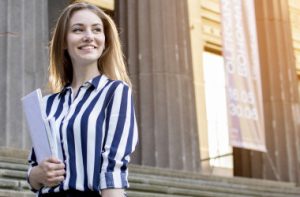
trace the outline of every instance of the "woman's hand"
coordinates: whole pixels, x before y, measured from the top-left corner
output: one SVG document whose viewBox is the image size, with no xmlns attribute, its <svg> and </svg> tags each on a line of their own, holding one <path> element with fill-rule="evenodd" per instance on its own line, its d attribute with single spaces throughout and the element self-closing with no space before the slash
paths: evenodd
<svg viewBox="0 0 300 197">
<path fill-rule="evenodd" d="M 33 188 L 38 190 L 43 186 L 52 187 L 57 185 L 64 180 L 65 169 L 65 165 L 55 157 L 51 157 L 43 161 L 37 166 L 33 167 L 29 175 L 29 181 L 31 185 Z"/>
</svg>

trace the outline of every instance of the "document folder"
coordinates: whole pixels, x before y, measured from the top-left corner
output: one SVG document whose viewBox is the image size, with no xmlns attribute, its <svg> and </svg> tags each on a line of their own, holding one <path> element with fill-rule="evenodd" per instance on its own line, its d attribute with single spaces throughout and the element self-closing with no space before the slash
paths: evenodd
<svg viewBox="0 0 300 197">
<path fill-rule="evenodd" d="M 43 106 L 41 90 L 38 89 L 25 96 L 21 99 L 23 108 L 26 118 L 33 147 L 36 155 L 37 161 L 39 164 L 43 160 L 48 158 L 53 155 L 53 157 L 57 155 L 55 144 L 55 139 L 52 134 L 50 125 L 47 119 L 45 108 Z"/>
</svg>

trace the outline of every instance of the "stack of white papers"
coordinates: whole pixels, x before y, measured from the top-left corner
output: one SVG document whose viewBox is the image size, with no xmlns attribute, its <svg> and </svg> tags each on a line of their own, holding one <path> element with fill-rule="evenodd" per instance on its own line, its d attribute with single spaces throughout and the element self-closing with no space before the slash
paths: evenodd
<svg viewBox="0 0 300 197">
<path fill-rule="evenodd" d="M 53 136 L 49 122 L 46 115 L 45 109 L 43 106 L 41 90 L 37 89 L 21 99 L 23 107 L 23 110 L 25 114 L 32 142 L 33 147 L 36 155 L 37 161 L 39 163 L 44 160 L 52 156 L 57 156 L 57 150 L 55 136 Z"/>
</svg>

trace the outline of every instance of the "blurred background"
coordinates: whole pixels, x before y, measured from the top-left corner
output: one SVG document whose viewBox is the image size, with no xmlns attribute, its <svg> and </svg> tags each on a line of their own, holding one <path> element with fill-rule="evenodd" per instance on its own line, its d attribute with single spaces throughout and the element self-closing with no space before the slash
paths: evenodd
<svg viewBox="0 0 300 197">
<path fill-rule="evenodd" d="M 246 1 L 192 0 L 84 0 L 100 7 L 114 19 L 119 30 L 128 70 L 133 83 L 134 98 L 139 128 L 139 145 L 132 158 L 132 163 L 137 167 L 171 170 L 173 175 L 178 171 L 187 173 L 220 177 L 247 177 L 251 179 L 268 180 L 291 183 L 295 186 L 300 183 L 300 110 L 299 106 L 300 76 L 300 4 L 298 0 L 253 0 L 253 9 L 248 10 L 249 6 Z M 42 88 L 47 95 L 48 46 L 52 29 L 61 10 L 74 1 L 66 0 L 0 0 L 0 156 L 4 163 L 10 161 L 18 161 L 26 159 L 31 144 L 20 101 L 21 97 L 37 88 Z M 230 102 L 234 95 L 229 91 L 231 86 L 247 88 L 246 99 L 253 101 L 252 106 L 257 117 L 249 121 L 241 115 L 233 116 Z M 228 68 L 230 57 L 240 58 L 233 55 L 242 48 L 246 50 L 242 52 L 249 64 L 247 68 L 254 71 L 256 79 L 240 81 L 228 74 Z M 252 136 L 254 132 L 260 132 L 255 138 L 242 136 L 244 132 Z M 230 11 L 228 2 L 235 4 Z M 237 92 L 237 97 L 243 97 L 242 92 Z M 247 40 L 247 35 L 257 40 Z M 252 21 L 247 19 L 253 15 Z M 244 37 L 239 31 L 241 27 Z"/>
</svg>

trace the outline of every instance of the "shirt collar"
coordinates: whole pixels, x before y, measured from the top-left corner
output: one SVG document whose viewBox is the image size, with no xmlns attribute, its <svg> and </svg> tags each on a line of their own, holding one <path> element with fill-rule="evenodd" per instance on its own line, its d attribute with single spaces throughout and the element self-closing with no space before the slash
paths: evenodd
<svg viewBox="0 0 300 197">
<path fill-rule="evenodd" d="M 71 89 L 71 83 L 67 83 L 62 90 L 61 89 L 60 96 L 61 96 L 66 93 L 68 89 Z"/>
<path fill-rule="evenodd" d="M 99 90 L 104 86 L 108 79 L 104 74 L 101 74 L 86 82 L 83 84 L 87 84 L 87 83 L 92 85 L 95 89 Z"/>
<path fill-rule="evenodd" d="M 104 88 L 104 86 L 108 79 L 108 77 L 103 74 L 102 74 L 100 75 L 99 75 L 93 78 L 88 81 L 84 82 L 82 86 L 85 86 L 90 85 L 94 87 L 95 89 L 100 90 L 103 86 Z M 71 89 L 71 83 L 67 83 L 64 87 L 60 93 L 61 95 L 65 93 L 67 90 Z"/>
</svg>

